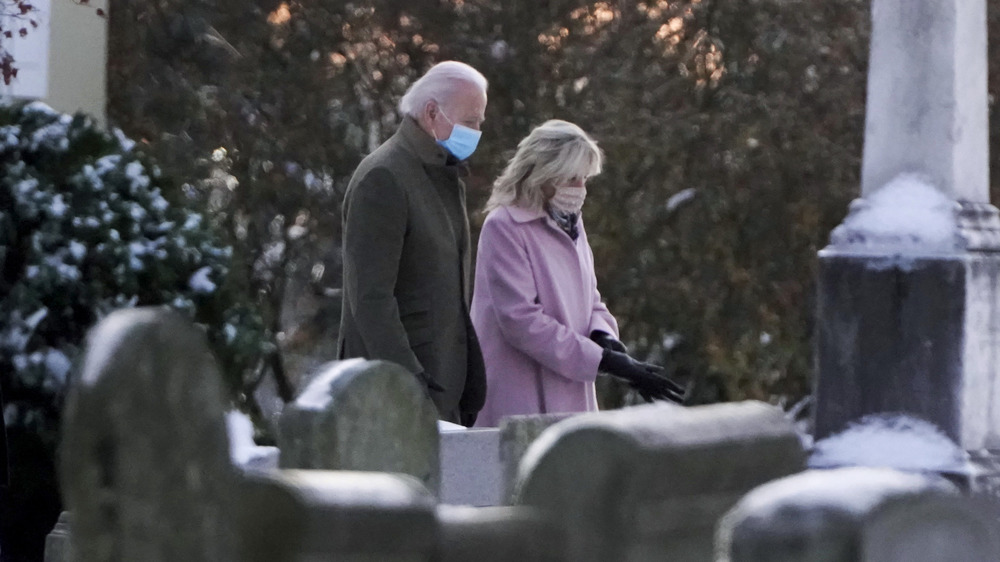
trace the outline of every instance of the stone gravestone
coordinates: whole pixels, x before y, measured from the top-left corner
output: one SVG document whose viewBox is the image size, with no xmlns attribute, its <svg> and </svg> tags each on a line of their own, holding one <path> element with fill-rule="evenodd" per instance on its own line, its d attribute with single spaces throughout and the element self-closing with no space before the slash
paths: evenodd
<svg viewBox="0 0 1000 562">
<path fill-rule="evenodd" d="M 874 0 L 861 192 L 843 223 L 832 232 L 830 245 L 820 252 L 819 269 L 815 430 L 817 440 L 840 431 L 850 422 L 878 412 L 903 412 L 931 421 L 967 451 L 1000 449 L 1000 408 L 993 404 L 1000 390 L 995 351 L 1000 341 L 1000 217 L 989 200 L 986 0 Z"/>
<path fill-rule="evenodd" d="M 503 482 L 502 489 L 504 503 L 511 503 L 513 500 L 518 468 L 521 460 L 531 444 L 547 429 L 557 423 L 577 414 L 571 413 L 546 414 L 511 416 L 501 419 L 499 427 L 500 434 L 499 455 L 503 473 L 502 478 Z"/>
<path fill-rule="evenodd" d="M 861 562 L 862 538 L 873 521 L 879 521 L 873 515 L 883 506 L 902 499 L 913 500 L 904 505 L 929 506 L 941 499 L 958 497 L 957 488 L 940 477 L 932 477 L 885 468 L 856 467 L 825 470 L 811 470 L 766 483 L 748 493 L 734 508 L 721 519 L 718 526 L 715 558 L 716 562 Z M 870 537 L 887 539 L 887 544 L 899 544 L 889 540 L 890 529 L 897 532 L 897 538 L 910 534 L 887 519 L 882 525 L 887 531 L 875 531 Z M 919 528 L 922 522 L 910 520 L 914 529 Z M 888 562 L 889 559 L 871 558 L 872 562 Z M 952 544 L 957 552 L 964 552 L 960 546 Z M 890 518 L 899 520 L 894 509 Z M 973 562 L 976 558 L 964 559 Z M 914 558 L 910 562 L 924 559 Z"/>
<path fill-rule="evenodd" d="M 82 369 L 70 388 L 62 428 L 62 448 L 59 469 L 63 495 L 73 516 L 71 544 L 74 562 L 133 560 L 148 562 L 204 561 L 223 562 L 236 560 L 235 535 L 231 522 L 233 497 L 236 475 L 229 458 L 220 378 L 202 332 L 177 313 L 158 308 L 116 311 L 89 332 Z"/>
<path fill-rule="evenodd" d="M 439 437 L 437 427 L 437 410 L 414 376 L 400 366 L 389 362 L 354 359 L 329 364 L 310 382 L 293 403 L 287 405 L 280 418 L 278 429 L 278 444 L 281 451 L 279 465 L 283 468 L 393 472 L 413 475 L 436 495 L 440 487 Z"/>
<path fill-rule="evenodd" d="M 995 504 L 990 504 L 978 498 L 934 496 L 930 497 L 901 498 L 888 502 L 873 513 L 864 526 L 861 539 L 862 551 L 861 562 L 996 562 L 1000 556 L 1000 515 Z"/>
<path fill-rule="evenodd" d="M 657 404 L 578 416 L 552 426 L 535 441 L 521 462 L 515 496 L 520 504 L 536 507 L 567 530 L 566 559 L 574 562 L 680 560 L 711 560 L 713 541 L 716 521 L 749 490 L 765 482 L 802 470 L 805 458 L 798 435 L 781 410 L 756 401 L 686 408 Z"/>
<path fill-rule="evenodd" d="M 571 560 L 565 556 L 565 531 L 558 522 L 545 516 L 537 510 L 525 506 L 484 507 L 480 508 L 442 505 L 437 508 L 439 538 L 433 562 L 562 562 Z"/>
<path fill-rule="evenodd" d="M 242 537 L 241 558 L 242 562 L 328 562 L 429 562 L 438 537 L 434 497 L 414 478 L 408 475 L 343 471 L 283 470 L 274 472 L 248 474 L 241 489 L 237 519 Z"/>
</svg>

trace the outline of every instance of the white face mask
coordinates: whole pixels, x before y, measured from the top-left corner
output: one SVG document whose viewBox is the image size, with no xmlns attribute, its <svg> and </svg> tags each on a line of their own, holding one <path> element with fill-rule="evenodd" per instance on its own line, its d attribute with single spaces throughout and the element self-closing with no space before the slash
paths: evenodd
<svg viewBox="0 0 1000 562">
<path fill-rule="evenodd" d="M 575 214 L 580 212 L 584 203 L 586 196 L 586 187 L 573 187 L 565 186 L 556 188 L 554 196 L 550 199 L 549 204 L 558 212 Z"/>
</svg>

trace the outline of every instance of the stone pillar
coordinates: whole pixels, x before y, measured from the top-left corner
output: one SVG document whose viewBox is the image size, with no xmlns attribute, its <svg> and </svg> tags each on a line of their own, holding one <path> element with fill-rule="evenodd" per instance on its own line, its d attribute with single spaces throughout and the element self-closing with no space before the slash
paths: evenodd
<svg viewBox="0 0 1000 562">
<path fill-rule="evenodd" d="M 1000 223 L 997 209 L 989 203 L 986 66 L 986 0 L 874 0 L 861 198 L 852 203 L 849 214 L 831 236 L 831 244 L 819 253 L 815 434 L 820 440 L 867 414 L 887 411 L 908 413 L 935 423 L 966 450 L 1000 449 L 1000 380 L 996 375 L 1000 360 Z"/>
</svg>

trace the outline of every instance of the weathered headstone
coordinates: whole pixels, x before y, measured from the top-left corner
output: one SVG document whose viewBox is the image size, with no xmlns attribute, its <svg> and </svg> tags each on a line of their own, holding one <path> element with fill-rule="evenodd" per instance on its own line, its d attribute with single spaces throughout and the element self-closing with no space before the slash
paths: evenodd
<svg viewBox="0 0 1000 562">
<path fill-rule="evenodd" d="M 437 427 L 437 410 L 413 375 L 400 366 L 387 362 L 355 359 L 330 364 L 310 382 L 293 403 L 286 406 L 279 421 L 278 444 L 281 450 L 279 466 L 283 468 L 392 472 L 413 475 L 436 495 L 440 486 L 439 437 Z"/>
<path fill-rule="evenodd" d="M 439 538 L 433 562 L 561 562 L 571 560 L 565 556 L 565 532 L 557 522 L 529 507 L 486 507 L 480 508 L 449 506 L 440 506 L 437 511 L 439 526 Z"/>
<path fill-rule="evenodd" d="M 995 505 L 978 498 L 958 497 L 925 496 L 897 499 L 887 502 L 872 514 L 863 526 L 861 562 L 995 562 L 1000 559 L 1000 514 Z"/>
<path fill-rule="evenodd" d="M 827 470 L 811 470 L 766 483 L 750 492 L 721 519 L 718 527 L 715 560 L 719 562 L 860 562 L 863 535 L 878 508 L 896 500 L 915 499 L 913 506 L 926 505 L 943 497 L 958 497 L 956 488 L 940 477 L 915 474 L 884 468 L 859 467 Z M 885 537 L 888 533 L 878 532 L 872 537 Z M 890 528 L 900 531 L 895 525 L 885 524 Z"/>
<path fill-rule="evenodd" d="M 686 408 L 656 404 L 574 417 L 548 428 L 528 450 L 519 471 L 516 499 L 520 504 L 534 506 L 565 528 L 568 534 L 567 560 L 580 561 L 710 560 L 712 553 L 715 522 L 749 490 L 766 482 L 804 469 L 804 451 L 792 424 L 779 409 L 756 401 Z"/>
<path fill-rule="evenodd" d="M 841 430 L 850 422 L 878 412 L 903 412 L 931 421 L 966 450 L 1000 449 L 1000 408 L 994 403 L 1000 391 L 996 354 L 1000 333 L 1000 217 L 989 201 L 986 0 L 874 0 L 861 195 L 853 204 L 845 221 L 832 233 L 830 245 L 820 252 L 815 427 L 818 440 Z"/>
<path fill-rule="evenodd" d="M 273 472 L 250 473 L 242 485 L 237 515 L 241 538 L 241 559 L 245 562 L 267 562 L 284 561 L 309 562 L 428 562 L 438 537 L 434 497 L 415 479 L 409 475 L 342 471 L 284 470 Z"/>
<path fill-rule="evenodd" d="M 440 431 L 441 502 L 448 504 L 478 506 L 493 506 L 503 504 L 502 487 L 502 469 L 499 455 L 500 433 L 496 428 L 464 429 Z"/>
<path fill-rule="evenodd" d="M 206 344 L 204 334 L 178 314 L 157 307 L 113 312 L 89 332 L 82 370 L 70 389 L 63 424 L 62 452 L 59 469 L 64 497 L 73 516 L 71 544 L 74 562 L 137 560 L 152 562 L 199 561 L 225 562 L 237 559 L 231 518 L 236 473 L 229 460 L 220 376 Z"/>
<path fill-rule="evenodd" d="M 511 416 L 502 418 L 499 425 L 500 437 L 499 449 L 500 461 L 503 473 L 503 495 L 504 503 L 512 503 L 518 468 L 521 460 L 531 444 L 547 429 L 553 425 L 577 414 L 569 413 L 546 414 Z"/>
</svg>

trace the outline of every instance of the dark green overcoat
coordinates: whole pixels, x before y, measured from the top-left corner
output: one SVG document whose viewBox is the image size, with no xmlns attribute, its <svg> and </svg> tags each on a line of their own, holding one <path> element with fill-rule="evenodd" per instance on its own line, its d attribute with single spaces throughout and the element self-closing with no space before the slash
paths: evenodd
<svg viewBox="0 0 1000 562">
<path fill-rule="evenodd" d="M 431 394 L 442 419 L 460 423 L 460 413 L 478 413 L 485 399 L 485 371 L 478 342 L 469 315 L 471 262 L 469 222 L 466 212 L 465 186 L 460 177 L 461 166 L 408 116 L 394 135 L 360 163 L 349 184 L 343 207 L 344 301 L 340 332 L 339 353 L 341 359 L 360 357 L 393 361 L 415 374 L 423 372 L 445 389 Z"/>
</svg>

